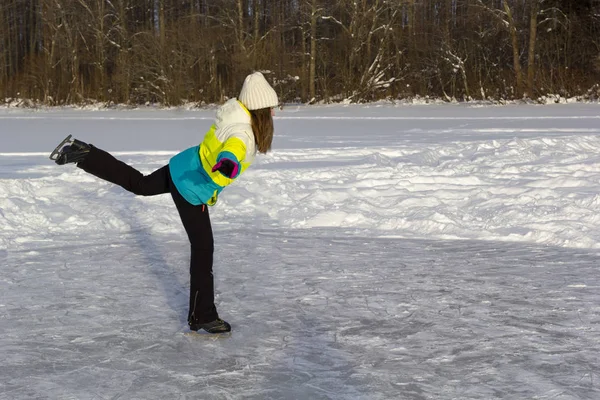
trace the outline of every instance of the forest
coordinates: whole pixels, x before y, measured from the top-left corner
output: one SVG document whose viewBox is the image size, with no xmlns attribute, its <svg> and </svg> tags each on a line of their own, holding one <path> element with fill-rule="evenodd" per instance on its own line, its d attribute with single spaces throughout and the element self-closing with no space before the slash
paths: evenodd
<svg viewBox="0 0 600 400">
<path fill-rule="evenodd" d="M 600 96 L 600 0 L 43 0 L 1 0 L 0 7 L 0 103 L 18 101 L 24 105 L 68 105 L 92 103 L 177 106 L 185 103 L 212 104 L 237 95 L 246 73 L 261 70 L 276 89 L 282 102 L 304 103 L 393 101 L 418 97 L 455 101 L 478 101 L 535 100 L 550 96 L 596 101 Z"/>
</svg>

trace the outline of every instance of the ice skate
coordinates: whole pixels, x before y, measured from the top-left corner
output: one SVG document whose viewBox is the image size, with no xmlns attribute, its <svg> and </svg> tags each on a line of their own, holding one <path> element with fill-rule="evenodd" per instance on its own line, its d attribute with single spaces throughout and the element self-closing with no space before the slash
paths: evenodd
<svg viewBox="0 0 600 400">
<path fill-rule="evenodd" d="M 69 163 L 76 163 L 83 160 L 90 151 L 90 146 L 86 143 L 73 138 L 72 135 L 68 135 L 55 149 L 50 155 L 50 159 L 60 166 Z"/>
<path fill-rule="evenodd" d="M 230 324 L 225 321 L 221 319 L 217 319 L 207 323 L 199 324 L 190 322 L 189 327 L 190 325 L 190 330 L 195 331 L 200 331 L 202 330 L 210 334 L 226 334 L 231 332 L 231 328 Z"/>
</svg>

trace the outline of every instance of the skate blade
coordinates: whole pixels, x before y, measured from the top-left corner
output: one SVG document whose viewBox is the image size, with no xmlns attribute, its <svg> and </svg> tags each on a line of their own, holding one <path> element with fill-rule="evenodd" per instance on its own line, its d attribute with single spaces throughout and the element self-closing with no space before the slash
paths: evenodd
<svg viewBox="0 0 600 400">
<path fill-rule="evenodd" d="M 185 336 L 207 340 L 216 340 L 223 339 L 231 337 L 231 332 L 219 333 L 209 333 L 205 331 L 187 331 L 183 333 L 184 335 Z"/>
<path fill-rule="evenodd" d="M 72 136 L 70 133 L 52 152 L 49 158 L 54 161 L 56 161 L 58 158 L 59 157 L 61 148 L 67 143 L 71 140 Z"/>
</svg>

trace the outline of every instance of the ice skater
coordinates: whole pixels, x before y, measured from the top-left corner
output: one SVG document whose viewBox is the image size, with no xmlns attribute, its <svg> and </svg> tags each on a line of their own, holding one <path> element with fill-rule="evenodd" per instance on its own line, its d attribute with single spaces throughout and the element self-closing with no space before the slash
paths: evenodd
<svg viewBox="0 0 600 400">
<path fill-rule="evenodd" d="M 118 160 L 104 150 L 68 136 L 49 157 L 58 164 L 76 163 L 77 167 L 97 177 L 118 185 L 137 195 L 148 196 L 170 193 L 177 209 L 191 245 L 190 276 L 190 291 L 188 323 L 191 330 L 217 334 L 231 332 L 231 325 L 220 318 L 214 303 L 213 260 L 214 243 L 208 208 L 216 203 L 219 193 L 242 174 L 254 160 L 256 153 L 267 153 L 271 147 L 274 130 L 273 121 L 274 109 L 278 104 L 278 95 L 259 71 L 246 77 L 238 97 L 228 101 L 218 109 L 214 123 L 205 135 L 201 144 L 183 151 L 171 158 L 168 164 L 146 176 L 130 166 Z"/>
</svg>

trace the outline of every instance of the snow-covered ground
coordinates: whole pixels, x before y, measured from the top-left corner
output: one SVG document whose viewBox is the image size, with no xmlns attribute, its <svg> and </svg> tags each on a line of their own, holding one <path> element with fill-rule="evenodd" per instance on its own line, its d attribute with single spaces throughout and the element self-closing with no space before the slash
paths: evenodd
<svg viewBox="0 0 600 400">
<path fill-rule="evenodd" d="M 40 110 L 0 109 L 0 358 L 0 399 L 600 399 L 600 273 L 600 104 L 569 105 L 480 107 L 459 105 L 289 107 L 277 113 L 274 152 L 261 158 L 232 186 L 226 189 L 211 213 L 216 244 L 215 263 L 217 306 L 222 317 L 234 325 L 231 338 L 213 341 L 184 335 L 188 290 L 188 243 L 169 195 L 139 198 L 69 165 L 58 167 L 46 157 L 68 132 L 107 150 L 147 173 L 165 164 L 174 153 L 200 141 L 215 111 L 136 110 L 126 111 Z"/>
</svg>

